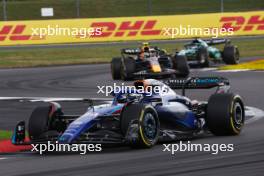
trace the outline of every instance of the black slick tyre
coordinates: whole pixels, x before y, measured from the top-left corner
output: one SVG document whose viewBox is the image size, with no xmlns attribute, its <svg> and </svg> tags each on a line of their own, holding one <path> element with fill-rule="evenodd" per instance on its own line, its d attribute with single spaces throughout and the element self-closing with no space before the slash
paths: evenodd
<svg viewBox="0 0 264 176">
<path fill-rule="evenodd" d="M 136 64 L 134 59 L 132 58 L 124 58 L 123 61 L 123 63 L 121 67 L 121 79 L 126 80 L 132 80 L 133 78 L 133 73 L 135 72 L 136 68 Z"/>
<path fill-rule="evenodd" d="M 209 129 L 214 135 L 218 135 L 222 136 L 227 135 L 239 135 L 244 124 L 245 118 L 245 110 L 243 102 L 240 96 L 229 93 L 224 93 L 222 94 L 213 94 L 209 99 L 207 107 L 206 118 L 206 122 Z"/>
<path fill-rule="evenodd" d="M 222 58 L 225 63 L 229 65 L 234 65 L 239 63 L 239 51 L 237 47 L 232 45 L 228 45 L 226 46 L 225 46 L 222 54 Z"/>
<path fill-rule="evenodd" d="M 121 58 L 115 57 L 117 58 L 113 58 L 111 62 L 111 72 L 113 80 L 117 80 L 121 79 L 121 73 L 120 75 L 121 69 L 121 64 L 122 66 Z"/>
<path fill-rule="evenodd" d="M 42 106 L 44 107 L 39 107 L 35 108 L 31 115 L 30 120 L 29 118 L 28 128 L 29 138 L 32 140 L 38 140 L 41 136 L 43 134 L 48 131 L 49 114 L 51 109 L 51 107 L 49 106 Z"/>
<path fill-rule="evenodd" d="M 190 70 L 189 66 L 187 62 L 187 58 L 185 56 L 181 56 L 175 55 L 172 59 L 173 67 L 177 72 L 176 76 L 181 77 L 187 77 L 189 75 L 190 71 Z"/>
<path fill-rule="evenodd" d="M 152 106 L 148 105 L 134 104 L 130 104 L 125 107 L 122 112 L 121 117 L 121 130 L 124 135 L 128 135 L 127 137 L 127 138 L 131 139 L 128 141 L 130 146 L 134 148 L 149 148 L 153 146 L 157 143 L 159 137 L 159 133 L 160 127 L 158 116 L 156 111 Z M 130 136 L 129 135 L 133 135 L 137 136 L 136 139 Z"/>
</svg>

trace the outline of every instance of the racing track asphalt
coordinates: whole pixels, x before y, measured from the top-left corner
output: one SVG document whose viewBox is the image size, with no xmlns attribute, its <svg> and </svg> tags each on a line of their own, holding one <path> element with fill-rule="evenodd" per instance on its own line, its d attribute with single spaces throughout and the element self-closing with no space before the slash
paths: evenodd
<svg viewBox="0 0 264 176">
<path fill-rule="evenodd" d="M 42 176 L 47 175 L 53 176 L 64 175 L 93 175 L 97 176 L 108 175 L 123 175 L 127 176 L 132 175 L 178 175 L 182 176 L 199 175 L 212 175 L 216 176 L 221 175 L 237 175 L 242 176 L 263 175 L 264 171 L 264 136 L 263 132 L 264 124 L 263 118 L 255 122 L 245 125 L 243 131 L 240 136 L 222 137 L 209 137 L 196 139 L 191 142 L 196 143 L 217 143 L 234 144 L 235 151 L 231 152 L 224 152 L 214 155 L 204 152 L 176 152 L 175 156 L 167 152 L 162 152 L 164 146 L 158 145 L 151 149 L 141 150 L 133 150 L 127 147 L 121 147 L 105 149 L 103 153 L 90 153 L 86 155 L 72 154 L 38 156 L 40 154 L 24 153 L 0 155 L 0 174 L 5 176 L 14 175 L 23 175 L 27 176 L 34 175 Z M 113 83 L 110 74 L 110 69 L 108 64 L 101 65 L 88 65 L 40 68 L 20 69 L 4 69 L 0 70 L 0 96 L 14 96 L 83 97 L 98 97 L 96 85 L 112 85 Z M 264 83 L 264 72 L 246 72 L 220 73 L 213 71 L 192 70 L 192 76 L 222 76 L 226 77 L 230 80 L 233 92 L 237 92 L 244 98 L 246 105 L 264 109 L 263 91 Z M 12 129 L 18 120 L 27 119 L 31 111 L 36 104 L 15 102 L 0 102 L 0 129 Z M 200 100 L 206 100 L 212 90 L 187 91 L 187 94 L 191 97 Z M 78 111 L 78 113 L 85 110 L 85 105 L 80 106 L 76 103 L 70 104 L 65 103 L 65 109 L 69 112 Z"/>
</svg>

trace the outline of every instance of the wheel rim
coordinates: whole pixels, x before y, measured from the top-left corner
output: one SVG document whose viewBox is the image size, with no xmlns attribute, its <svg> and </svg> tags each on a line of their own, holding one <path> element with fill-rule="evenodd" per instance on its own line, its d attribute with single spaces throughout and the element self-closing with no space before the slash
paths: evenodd
<svg viewBox="0 0 264 176">
<path fill-rule="evenodd" d="M 243 110 L 239 102 L 238 102 L 236 103 L 235 103 L 234 107 L 233 111 L 234 109 L 234 121 L 237 128 L 240 128 L 243 122 Z"/>
<path fill-rule="evenodd" d="M 121 70 L 121 77 L 124 81 L 127 77 L 127 76 L 123 67 L 122 65 Z"/>
<path fill-rule="evenodd" d="M 143 123 L 144 133 L 146 137 L 150 140 L 154 140 L 156 136 L 157 132 L 157 125 L 154 115 L 151 113 L 146 113 L 144 119 Z"/>
<path fill-rule="evenodd" d="M 205 63 L 205 56 L 203 55 L 201 55 L 200 62 L 200 63 L 204 64 L 202 63 Z"/>
<path fill-rule="evenodd" d="M 239 61 L 239 54 L 237 50 L 235 50 L 235 60 L 237 64 Z"/>
<path fill-rule="evenodd" d="M 113 78 L 115 78 L 114 67 L 112 63 L 111 65 L 111 73 Z"/>
</svg>

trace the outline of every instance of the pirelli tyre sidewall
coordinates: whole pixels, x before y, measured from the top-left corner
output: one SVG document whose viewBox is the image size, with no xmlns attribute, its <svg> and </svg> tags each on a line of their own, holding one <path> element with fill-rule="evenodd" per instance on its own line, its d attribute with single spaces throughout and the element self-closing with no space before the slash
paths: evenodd
<svg viewBox="0 0 264 176">
<path fill-rule="evenodd" d="M 123 61 L 122 64 L 120 72 L 121 72 L 121 79 L 126 80 L 132 80 L 134 76 L 133 75 L 136 69 L 136 64 L 134 59 L 129 57 L 127 58 L 123 58 L 122 61 Z"/>
<path fill-rule="evenodd" d="M 225 46 L 222 54 L 222 58 L 225 63 L 229 65 L 234 65 L 239 63 L 239 58 L 240 56 L 239 51 L 237 47 L 237 46 L 232 45 L 229 45 Z"/>
<path fill-rule="evenodd" d="M 159 134 L 160 125 L 157 112 L 156 111 L 151 105 L 134 104 L 130 104 L 126 106 L 122 109 L 120 121 L 121 127 L 121 131 L 122 133 L 128 140 L 129 145 L 134 148 L 149 148 L 156 144 L 158 140 Z M 136 133 L 137 139 L 132 139 L 131 141 L 131 136 L 130 130 L 134 131 L 136 129 L 135 128 L 131 126 L 135 126 L 136 125 L 137 127 L 135 133 Z"/>
<path fill-rule="evenodd" d="M 121 58 L 117 57 L 115 58 L 113 58 L 111 62 L 111 72 L 113 80 L 117 80 L 121 79 L 121 73 L 120 75 L 121 69 L 121 67 L 122 63 Z"/>
<path fill-rule="evenodd" d="M 201 47 L 203 48 L 199 48 L 199 50 L 197 52 L 197 58 L 199 62 L 200 67 L 209 67 L 210 65 L 209 58 L 209 54 L 207 48 Z"/>
<path fill-rule="evenodd" d="M 28 131 L 29 137 L 32 141 L 41 139 L 45 138 L 48 133 L 51 132 L 52 132 L 54 136 L 53 126 L 52 123 L 54 119 L 57 114 L 62 114 L 60 107 L 60 105 L 54 103 L 48 106 L 44 106 L 36 107 L 33 111 L 30 117 L 28 125 Z"/>
<path fill-rule="evenodd" d="M 206 122 L 209 129 L 214 135 L 221 135 L 219 136 L 228 135 L 236 135 L 240 134 L 241 131 L 244 124 L 245 118 L 245 110 L 243 101 L 239 95 L 235 95 L 230 93 L 224 93 L 222 94 L 215 94 L 210 97 L 208 102 L 206 116 Z"/>
<path fill-rule="evenodd" d="M 187 77 L 189 75 L 190 71 L 190 70 L 187 60 L 186 56 L 182 55 L 176 55 L 173 57 L 172 58 L 173 67 L 177 72 L 176 76 L 181 77 Z"/>
<path fill-rule="evenodd" d="M 29 138 L 32 140 L 36 140 L 40 138 L 42 134 L 48 131 L 48 129 L 49 115 L 51 110 L 51 106 L 42 106 L 44 107 L 39 107 L 35 108 L 31 115 L 30 119 L 29 120 L 28 128 Z"/>
<path fill-rule="evenodd" d="M 156 111 L 152 106 L 148 105 L 146 107 L 145 105 L 141 112 L 139 119 L 139 141 L 143 147 L 151 147 L 157 143 L 159 135 L 159 130 L 160 126 L 157 112 Z"/>
</svg>

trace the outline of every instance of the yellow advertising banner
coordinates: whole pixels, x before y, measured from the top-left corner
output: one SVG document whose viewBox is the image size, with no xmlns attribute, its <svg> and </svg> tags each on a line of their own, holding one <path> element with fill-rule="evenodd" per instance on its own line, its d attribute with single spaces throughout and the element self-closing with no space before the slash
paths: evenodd
<svg viewBox="0 0 264 176">
<path fill-rule="evenodd" d="M 264 35 L 264 11 L 254 11 L 252 12 L 226 13 L 194 14 L 190 15 L 153 16 L 137 17 L 103 18 L 79 19 L 55 20 L 25 21 L 14 21 L 0 22 L 0 45 L 14 45 L 37 44 L 73 43 L 88 42 L 105 42 L 118 41 L 141 40 L 170 39 L 201 37 L 211 37 L 215 38 L 236 35 Z"/>
</svg>

